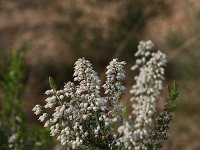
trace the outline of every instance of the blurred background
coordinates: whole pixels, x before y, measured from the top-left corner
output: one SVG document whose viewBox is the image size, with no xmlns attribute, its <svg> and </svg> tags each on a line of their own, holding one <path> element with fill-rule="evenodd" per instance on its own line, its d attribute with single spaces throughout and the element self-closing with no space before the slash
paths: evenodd
<svg viewBox="0 0 200 150">
<path fill-rule="evenodd" d="M 127 78 L 125 82 L 127 89 L 123 98 L 124 103 L 129 104 L 129 89 L 134 82 L 133 78 L 135 74 L 130 71 L 130 67 L 134 64 L 135 60 L 134 55 L 137 49 L 137 45 L 140 40 L 151 40 L 156 44 L 156 49 L 160 49 L 167 54 L 168 62 L 166 73 L 166 79 L 163 91 L 163 96 L 167 96 L 167 85 L 172 83 L 173 79 L 178 82 L 180 94 L 176 114 L 170 129 L 170 138 L 164 145 L 164 150 L 200 150 L 200 56 L 200 0 L 178 0 L 174 1 L 170 0 L 97 0 L 33 0 L 0 0 L 0 67 L 4 66 L 7 57 L 12 50 L 16 50 L 25 49 L 25 79 L 24 81 L 25 89 L 21 97 L 21 99 L 26 116 L 30 124 L 38 124 L 37 118 L 31 111 L 36 103 L 44 104 L 45 97 L 43 93 L 49 88 L 48 81 L 48 77 L 52 76 L 60 88 L 66 82 L 73 79 L 73 64 L 79 57 L 84 57 L 92 62 L 94 68 L 98 73 L 102 80 L 104 80 L 105 66 L 114 58 L 118 58 L 127 62 L 126 68 Z M 162 105 L 165 99 L 159 101 Z"/>
</svg>

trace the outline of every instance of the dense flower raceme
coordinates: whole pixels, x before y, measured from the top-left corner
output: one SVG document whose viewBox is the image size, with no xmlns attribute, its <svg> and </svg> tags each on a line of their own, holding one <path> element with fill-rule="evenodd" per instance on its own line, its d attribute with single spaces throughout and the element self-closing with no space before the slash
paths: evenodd
<svg viewBox="0 0 200 150">
<path fill-rule="evenodd" d="M 139 150 L 144 149 L 143 144 L 148 140 L 152 125 L 153 120 L 153 116 L 155 112 L 155 108 L 156 102 L 160 95 L 160 91 L 162 88 L 162 83 L 164 79 L 164 67 L 166 64 L 166 58 L 165 54 L 160 51 L 156 52 L 152 52 L 154 44 L 150 41 L 141 41 L 138 47 L 138 51 L 134 55 L 139 58 L 136 59 L 136 64 L 130 69 L 134 70 L 139 69 L 139 75 L 134 77 L 136 82 L 131 88 L 130 93 L 133 95 L 130 100 L 132 104 L 133 110 L 132 114 L 129 117 L 129 119 L 136 118 L 133 124 L 126 121 L 120 128 L 119 126 L 118 132 L 123 135 L 120 139 L 119 137 L 117 144 L 120 145 L 126 149 L 132 149 Z"/>
<path fill-rule="evenodd" d="M 102 86 L 105 90 L 105 96 L 103 97 L 100 96 L 100 80 L 89 61 L 83 58 L 78 60 L 75 64 L 74 71 L 74 82 L 69 82 L 65 84 L 64 89 L 60 90 L 56 90 L 56 88 L 46 91 L 45 94 L 49 96 L 46 100 L 46 104 L 44 107 L 37 105 L 32 109 L 36 115 L 40 115 L 39 120 L 44 123 L 44 127 L 50 127 L 50 134 L 53 136 L 58 135 L 58 139 L 62 145 L 67 145 L 67 149 L 94 149 L 94 147 L 101 149 L 111 149 L 115 143 L 116 135 L 112 133 L 111 125 L 119 120 L 121 108 L 119 104 L 117 103 L 124 89 L 125 89 L 122 83 L 125 77 L 125 73 L 123 69 L 125 62 L 119 62 L 118 59 L 113 59 L 107 67 L 107 71 L 106 74 L 107 78 L 105 84 Z M 55 113 L 51 114 L 46 112 L 45 109 L 53 109 Z"/>
</svg>

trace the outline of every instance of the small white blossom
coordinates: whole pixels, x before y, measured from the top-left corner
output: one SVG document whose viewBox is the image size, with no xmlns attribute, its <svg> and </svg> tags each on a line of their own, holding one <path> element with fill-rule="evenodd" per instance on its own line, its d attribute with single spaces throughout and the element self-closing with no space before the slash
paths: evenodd
<svg viewBox="0 0 200 150">
<path fill-rule="evenodd" d="M 11 135 L 8 141 L 10 143 L 14 143 L 17 139 L 18 135 L 19 134 L 15 133 Z"/>
<path fill-rule="evenodd" d="M 41 122 L 45 122 L 44 121 L 48 115 L 47 113 L 43 113 L 43 115 L 39 117 L 38 121 L 39 119 Z"/>
<path fill-rule="evenodd" d="M 42 114 L 42 106 L 38 105 L 37 105 L 31 110 L 34 111 L 34 114 L 39 115 L 41 112 Z"/>
<path fill-rule="evenodd" d="M 47 95 L 53 94 L 53 89 L 49 90 L 48 90 L 44 93 Z"/>
<path fill-rule="evenodd" d="M 13 133 L 9 138 L 8 140 L 9 148 L 13 148 L 15 143 L 18 139 L 18 134 L 17 133 Z"/>
</svg>

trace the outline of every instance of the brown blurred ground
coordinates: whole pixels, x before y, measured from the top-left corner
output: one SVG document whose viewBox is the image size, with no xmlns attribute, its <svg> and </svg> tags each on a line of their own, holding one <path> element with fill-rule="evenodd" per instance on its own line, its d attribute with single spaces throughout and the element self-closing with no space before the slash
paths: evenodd
<svg viewBox="0 0 200 150">
<path fill-rule="evenodd" d="M 112 57 L 117 57 L 129 63 L 126 68 L 128 77 L 126 82 L 128 88 L 133 84 L 133 79 L 134 74 L 128 70 L 134 62 L 134 54 L 138 40 L 150 39 L 164 52 L 168 55 L 167 79 L 165 87 L 173 80 L 177 80 L 179 86 L 180 94 L 178 106 L 175 119 L 171 125 L 170 136 L 170 140 L 165 143 L 165 150 L 200 150 L 200 90 L 199 86 L 200 80 L 200 46 L 199 42 L 200 36 L 200 0 L 188 0 L 166 1 L 156 0 L 152 3 L 147 0 L 140 0 L 136 1 L 126 0 L 122 1 L 118 0 L 103 1 L 91 0 L 61 0 L 57 1 L 51 0 L 42 0 L 38 1 L 24 0 L 0 0 L 0 50 L 8 54 L 10 50 L 26 47 L 26 55 L 25 60 L 26 70 L 25 91 L 22 99 L 30 122 L 34 123 L 36 120 L 30 111 L 36 103 L 41 103 L 44 98 L 43 93 L 48 87 L 48 76 L 53 76 L 60 87 L 62 86 L 65 81 L 72 80 L 73 68 L 73 64 L 77 58 L 84 56 L 92 62 L 95 69 L 101 77 L 104 72 L 104 68 Z M 127 89 L 124 100 L 127 104 L 130 96 Z M 166 88 L 162 95 L 166 95 Z"/>
</svg>

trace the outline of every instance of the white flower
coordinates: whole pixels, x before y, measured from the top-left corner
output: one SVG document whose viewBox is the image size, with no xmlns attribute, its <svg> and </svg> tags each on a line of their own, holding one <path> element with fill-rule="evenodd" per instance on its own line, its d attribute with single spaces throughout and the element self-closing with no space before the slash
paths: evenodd
<svg viewBox="0 0 200 150">
<path fill-rule="evenodd" d="M 13 134 L 9 137 L 9 138 L 8 142 L 11 143 L 15 143 L 16 139 L 17 141 L 18 135 L 19 134 L 15 133 Z"/>
<path fill-rule="evenodd" d="M 39 119 L 41 122 L 45 122 L 44 121 L 48 115 L 47 113 L 43 113 L 43 115 L 39 117 L 38 121 Z"/>
<path fill-rule="evenodd" d="M 41 112 L 42 114 L 42 106 L 38 105 L 37 105 L 31 110 L 34 111 L 34 114 L 39 115 Z"/>
<path fill-rule="evenodd" d="M 47 95 L 53 94 L 53 89 L 49 90 L 48 90 L 44 93 Z"/>
<path fill-rule="evenodd" d="M 9 138 L 8 140 L 9 148 L 14 148 L 15 144 L 15 143 L 18 139 L 18 134 L 17 133 L 13 133 Z"/>
</svg>

